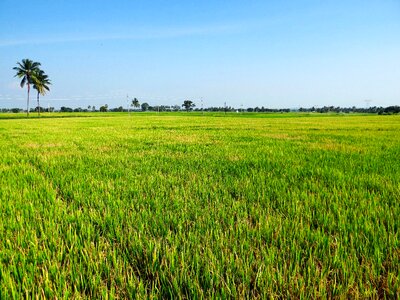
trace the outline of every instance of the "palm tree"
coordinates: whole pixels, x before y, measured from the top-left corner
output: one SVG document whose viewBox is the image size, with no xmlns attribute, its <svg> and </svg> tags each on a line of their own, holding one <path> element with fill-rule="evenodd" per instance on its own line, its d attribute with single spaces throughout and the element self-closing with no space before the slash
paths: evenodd
<svg viewBox="0 0 400 300">
<path fill-rule="evenodd" d="M 38 114 L 39 118 L 40 116 L 40 107 L 39 96 L 40 94 L 44 96 L 47 90 L 48 92 L 49 90 L 49 85 L 51 85 L 51 82 L 48 77 L 43 71 L 39 69 L 35 74 L 33 78 L 33 88 L 37 90 L 37 98 Z"/>
<path fill-rule="evenodd" d="M 140 104 L 137 98 L 134 98 L 132 101 L 131 106 L 136 108 L 140 107 Z"/>
<path fill-rule="evenodd" d="M 34 79 L 35 75 L 39 70 L 40 63 L 38 62 L 33 62 L 32 60 L 28 59 L 23 59 L 21 63 L 17 62 L 18 66 L 13 68 L 13 69 L 17 71 L 16 75 L 13 77 L 17 77 L 22 78 L 20 85 L 22 89 L 26 83 L 27 85 L 27 117 L 29 117 L 29 103 L 30 85 Z"/>
</svg>

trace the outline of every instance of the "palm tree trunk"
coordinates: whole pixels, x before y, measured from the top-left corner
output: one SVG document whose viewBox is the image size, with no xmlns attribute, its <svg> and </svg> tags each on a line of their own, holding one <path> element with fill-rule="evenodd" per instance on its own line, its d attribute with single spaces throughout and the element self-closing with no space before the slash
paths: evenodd
<svg viewBox="0 0 400 300">
<path fill-rule="evenodd" d="M 37 95 L 37 99 L 38 113 L 39 118 L 40 116 L 40 110 L 39 95 L 39 91 Z"/>
<path fill-rule="evenodd" d="M 29 81 L 28 79 L 27 86 L 27 91 L 28 89 L 27 96 L 27 119 L 29 116 L 29 102 L 30 86 Z"/>
</svg>

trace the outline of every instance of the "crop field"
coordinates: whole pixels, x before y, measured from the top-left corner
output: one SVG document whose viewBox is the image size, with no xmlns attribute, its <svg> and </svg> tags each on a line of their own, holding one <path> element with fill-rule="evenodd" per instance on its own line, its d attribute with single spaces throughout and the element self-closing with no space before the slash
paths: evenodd
<svg viewBox="0 0 400 300">
<path fill-rule="evenodd" d="M 0 298 L 140 298 L 188 298 L 397 298 L 400 293 L 400 116 L 273 114 L 160 114 L 97 114 L 59 118 L 48 116 L 31 119 L 0 117 Z"/>
</svg>

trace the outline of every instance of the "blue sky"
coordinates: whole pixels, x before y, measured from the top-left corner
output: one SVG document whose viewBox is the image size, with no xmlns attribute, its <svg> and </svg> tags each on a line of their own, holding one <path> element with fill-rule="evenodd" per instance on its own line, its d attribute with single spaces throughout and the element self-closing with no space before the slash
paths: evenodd
<svg viewBox="0 0 400 300">
<path fill-rule="evenodd" d="M 43 99 L 43 106 L 99 106 L 106 103 L 111 107 L 126 106 L 126 95 L 151 104 L 182 104 L 184 99 L 192 99 L 199 107 L 201 97 L 205 106 L 221 106 L 225 103 L 236 107 L 263 106 L 272 108 L 324 106 L 324 105 L 365 107 L 367 98 L 372 106 L 400 105 L 400 0 L 358 1 L 318 1 L 314 0 L 302 1 L 162 1 L 126 1 L 58 0 L 21 2 L 0 0 L 0 107 L 25 107 L 26 91 L 21 89 L 12 69 L 20 59 L 27 58 L 41 62 L 53 83 L 51 90 Z"/>
</svg>

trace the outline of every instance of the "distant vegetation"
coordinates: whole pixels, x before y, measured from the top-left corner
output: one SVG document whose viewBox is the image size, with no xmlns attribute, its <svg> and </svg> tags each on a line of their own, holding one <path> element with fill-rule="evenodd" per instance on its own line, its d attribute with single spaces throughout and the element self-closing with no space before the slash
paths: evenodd
<svg viewBox="0 0 400 300">
<path fill-rule="evenodd" d="M 396 114 L 400 113 L 400 106 L 377 107 L 359 108 L 356 107 L 346 108 L 330 106 L 325 106 L 321 108 L 314 108 L 316 107 L 308 108 L 300 108 L 299 111 L 302 112 L 311 112 L 326 113 L 330 112 L 343 113 L 362 113 L 383 114 Z"/>
<path fill-rule="evenodd" d="M 183 104 L 182 103 L 182 108 L 183 106 L 188 113 L 191 109 L 192 111 L 195 106 L 195 103 L 194 103 L 190 100 L 185 100 Z"/>
<path fill-rule="evenodd" d="M 312 113 L 355 113 L 386 114 L 396 114 L 400 113 L 400 106 L 376 107 L 363 108 L 351 107 L 346 108 L 342 107 L 326 106 L 318 108 L 312 107 L 313 108 L 285 109 L 274 109 L 262 107 L 250 107 L 245 109 L 241 108 L 227 107 L 211 107 L 201 108 L 190 106 L 187 107 L 183 104 L 182 106 L 176 105 L 155 105 L 153 106 L 146 102 L 142 103 L 136 102 L 135 106 L 131 104 L 132 109 L 121 106 L 112 108 L 109 108 L 107 104 L 100 106 L 99 109 L 90 105 L 86 108 L 79 107 L 75 108 L 67 107 L 63 106 L 59 109 L 55 109 L 54 107 L 37 107 L 30 109 L 30 112 L 36 112 L 40 111 L 45 112 L 129 112 L 142 112 L 151 111 L 168 112 L 189 111 L 202 112 L 200 111 L 209 112 L 248 112 L 271 113 L 305 112 Z M 17 113 L 27 111 L 20 108 L 2 108 L 0 112 L 8 112 Z"/>
</svg>

